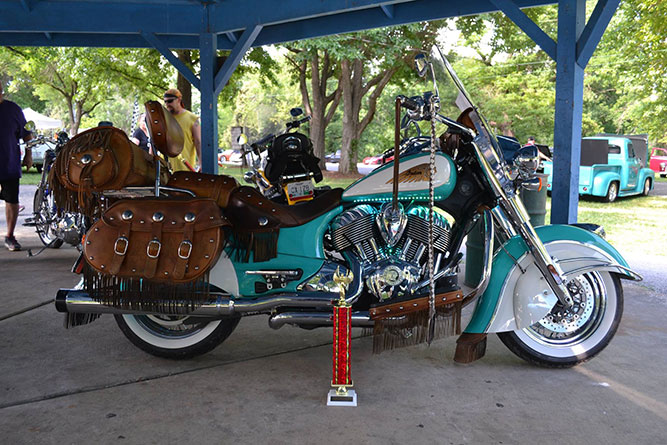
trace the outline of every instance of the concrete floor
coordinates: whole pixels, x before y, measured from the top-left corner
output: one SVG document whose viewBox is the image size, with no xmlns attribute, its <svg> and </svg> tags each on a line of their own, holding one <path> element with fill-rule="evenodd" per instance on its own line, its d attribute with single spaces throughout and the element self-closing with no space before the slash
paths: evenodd
<svg viewBox="0 0 667 445">
<path fill-rule="evenodd" d="M 494 335 L 490 337 L 486 357 L 468 366 L 453 363 L 454 337 L 437 341 L 430 346 L 419 346 L 372 355 L 370 338 L 358 338 L 353 341 L 352 374 L 359 397 L 358 408 L 326 407 L 325 399 L 331 377 L 331 329 L 306 331 L 288 326 L 275 332 L 268 327 L 265 316 L 246 318 L 224 344 L 205 356 L 180 362 L 151 357 L 133 346 L 121 333 L 111 316 L 104 316 L 90 325 L 64 330 L 62 317 L 50 302 L 59 287 L 71 287 L 78 279 L 68 271 L 77 255 L 75 248 L 65 247 L 32 258 L 0 249 L 0 441 L 4 444 L 122 443 L 135 444 L 166 443 L 269 443 L 273 444 L 332 443 L 406 444 L 411 443 L 466 444 L 667 444 L 667 322 L 667 299 L 653 279 L 639 284 L 625 282 L 625 313 L 620 329 L 608 348 L 587 364 L 563 371 L 534 368 L 511 354 Z M 17 233 L 25 248 L 38 248 L 41 242 L 25 227 Z"/>
</svg>

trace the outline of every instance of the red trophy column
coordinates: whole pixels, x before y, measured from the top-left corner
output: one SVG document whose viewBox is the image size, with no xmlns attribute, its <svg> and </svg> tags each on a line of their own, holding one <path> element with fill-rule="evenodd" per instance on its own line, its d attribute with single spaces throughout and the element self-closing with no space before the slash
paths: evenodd
<svg viewBox="0 0 667 445">
<path fill-rule="evenodd" d="M 351 305 L 346 302 L 345 297 L 345 292 L 350 283 L 353 279 L 353 275 L 349 272 L 345 275 L 340 274 L 340 270 L 337 270 L 333 278 L 338 285 L 340 290 L 340 298 L 336 303 L 333 312 L 333 378 L 331 384 L 333 388 L 329 392 L 327 401 L 327 405 L 332 406 L 357 406 L 357 397 L 356 392 L 352 389 L 353 383 L 350 372 L 351 364 L 350 352 L 351 334 Z"/>
</svg>

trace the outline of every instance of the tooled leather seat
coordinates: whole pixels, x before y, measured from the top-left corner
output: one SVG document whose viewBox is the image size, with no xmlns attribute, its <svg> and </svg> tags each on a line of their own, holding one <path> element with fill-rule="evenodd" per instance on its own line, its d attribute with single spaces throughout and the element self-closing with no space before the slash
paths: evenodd
<svg viewBox="0 0 667 445">
<path fill-rule="evenodd" d="M 335 188 L 324 193 L 311 201 L 292 206 L 280 205 L 266 198 L 257 190 L 247 186 L 242 186 L 233 191 L 226 209 L 225 215 L 233 226 L 249 231 L 285 227 L 293 227 L 305 224 L 333 209 L 340 204 L 343 189 Z"/>
<path fill-rule="evenodd" d="M 185 171 L 179 171 L 172 174 L 167 184 L 170 187 L 189 190 L 193 192 L 197 197 L 211 198 L 223 209 L 227 208 L 231 195 L 240 186 L 234 177 L 223 175 L 217 175 Z"/>
</svg>

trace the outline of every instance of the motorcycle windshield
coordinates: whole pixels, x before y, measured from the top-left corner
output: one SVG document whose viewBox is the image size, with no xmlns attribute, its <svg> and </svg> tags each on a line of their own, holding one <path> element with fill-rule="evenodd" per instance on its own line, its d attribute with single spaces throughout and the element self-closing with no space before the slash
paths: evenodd
<svg viewBox="0 0 667 445">
<path fill-rule="evenodd" d="M 431 51 L 430 60 L 433 71 L 435 92 L 440 98 L 441 113 L 448 114 L 466 112 L 473 124 L 477 135 L 474 141 L 480 152 L 480 162 L 488 166 L 484 169 L 495 190 L 499 187 L 506 192 L 512 191 L 512 183 L 508 170 L 501 154 L 502 152 L 495 136 L 487 122 L 464 87 L 451 65 L 438 46 L 434 45 Z"/>
</svg>

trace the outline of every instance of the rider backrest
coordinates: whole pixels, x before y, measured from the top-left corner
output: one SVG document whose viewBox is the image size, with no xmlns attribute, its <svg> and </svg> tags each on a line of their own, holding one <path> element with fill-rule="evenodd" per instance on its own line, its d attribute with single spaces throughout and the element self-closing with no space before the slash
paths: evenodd
<svg viewBox="0 0 667 445">
<path fill-rule="evenodd" d="M 174 117 L 157 101 L 147 101 L 145 105 L 148 127 L 153 148 L 168 157 L 174 157 L 179 155 L 183 149 L 184 143 L 184 135 L 180 126 Z"/>
<path fill-rule="evenodd" d="M 322 181 L 322 172 L 318 165 L 319 159 L 313 155 L 313 147 L 309 138 L 301 133 L 285 133 L 275 138 L 270 151 L 268 161 L 264 172 L 266 177 L 270 182 L 275 183 L 282 176 L 287 176 L 302 173 L 312 173 L 316 182 Z"/>
</svg>

